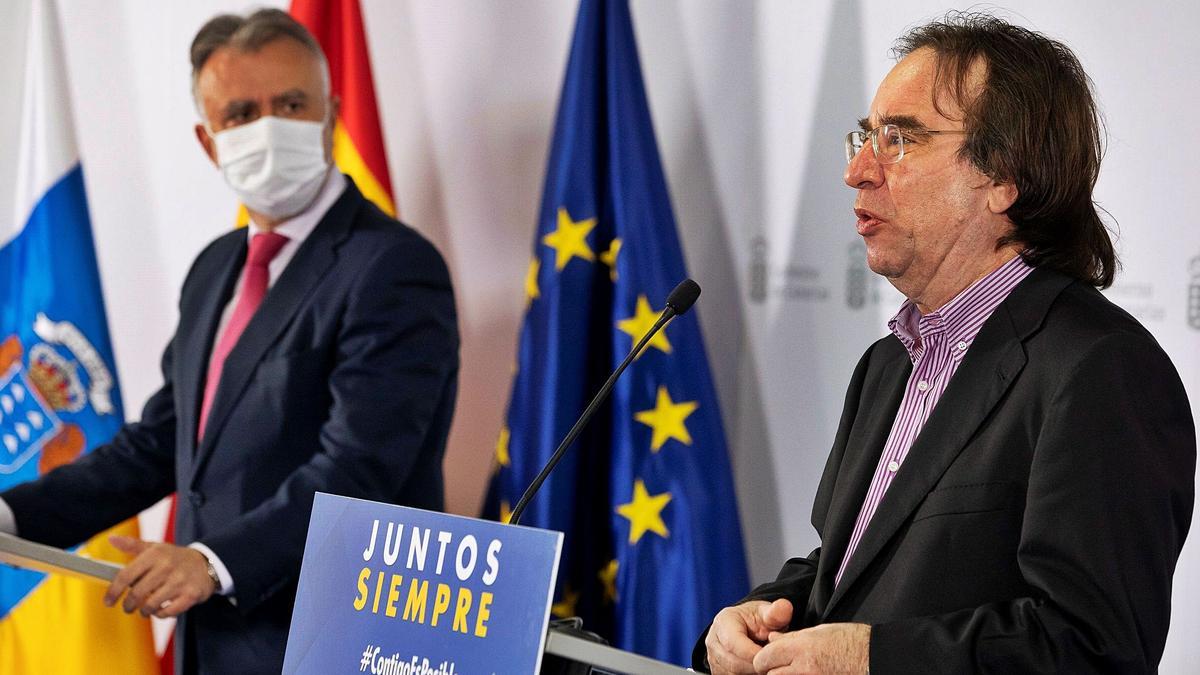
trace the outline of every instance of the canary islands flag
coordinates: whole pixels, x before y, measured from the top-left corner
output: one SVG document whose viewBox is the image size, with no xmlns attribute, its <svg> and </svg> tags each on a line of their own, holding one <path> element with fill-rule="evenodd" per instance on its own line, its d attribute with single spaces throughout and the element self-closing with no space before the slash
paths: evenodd
<svg viewBox="0 0 1200 675">
<path fill-rule="evenodd" d="M 120 394 L 115 377 L 80 163 L 74 138 L 60 34 L 52 0 L 33 0 L 20 8 L 29 18 L 28 30 L 21 34 L 27 45 L 23 66 L 9 81 L 23 82 L 19 146 L 4 154 L 16 162 L 13 182 L 0 186 L 0 490 L 35 478 L 108 440 L 123 422 Z M 157 671 L 149 621 L 102 606 L 103 584 L 0 567 L 0 674 L 109 672 L 148 673 Z M 129 560 L 100 535 L 80 548 L 84 554 L 120 562 Z M 114 528 L 117 533 L 138 536 L 136 520 Z"/>
<path fill-rule="evenodd" d="M 497 445 L 498 468 L 485 509 L 503 519 L 606 378 L 655 321 L 671 289 L 687 276 L 647 105 L 628 5 L 624 0 L 583 0 L 580 6 L 551 147 L 537 232 L 525 282 L 527 305 L 509 408 Z M 747 574 L 725 437 L 696 312 L 677 318 L 655 337 L 615 386 L 614 392 L 530 505 L 521 522 L 566 533 L 553 610 L 555 616 L 582 616 L 585 626 L 619 647 L 680 665 L 689 662 L 693 643 L 718 610 L 746 594 Z"/>
</svg>

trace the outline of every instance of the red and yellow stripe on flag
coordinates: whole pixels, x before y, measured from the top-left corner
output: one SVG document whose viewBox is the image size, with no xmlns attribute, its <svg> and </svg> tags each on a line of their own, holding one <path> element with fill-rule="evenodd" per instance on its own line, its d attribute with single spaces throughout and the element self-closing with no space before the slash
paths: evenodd
<svg viewBox="0 0 1200 675">
<path fill-rule="evenodd" d="M 290 13 L 311 32 L 320 44 L 329 63 L 332 94 L 341 99 L 341 108 L 334 132 L 333 156 L 338 168 L 352 178 L 362 193 L 388 214 L 396 215 L 395 199 L 392 190 L 365 32 L 358 0 L 292 0 Z"/>
<path fill-rule="evenodd" d="M 50 574 L 0 623 L 0 673 L 13 675 L 39 673 L 152 673 L 158 670 L 149 621 L 138 614 L 128 615 L 118 609 L 107 608 L 101 603 L 106 587 L 103 583 Z M 108 544 L 108 535 L 119 534 L 137 538 L 139 534 L 137 520 L 132 519 L 92 539 L 76 551 L 86 556 L 125 564 L 132 558 Z"/>
</svg>

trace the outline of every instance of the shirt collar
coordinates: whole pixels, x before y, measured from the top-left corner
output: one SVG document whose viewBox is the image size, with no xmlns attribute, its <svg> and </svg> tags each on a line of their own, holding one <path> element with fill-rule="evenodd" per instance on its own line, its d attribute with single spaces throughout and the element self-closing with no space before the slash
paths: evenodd
<svg viewBox="0 0 1200 675">
<path fill-rule="evenodd" d="M 914 363 L 918 362 L 925 352 L 929 340 L 941 337 L 956 344 L 957 348 L 952 351 L 955 360 L 961 360 L 986 320 L 1015 287 L 1034 269 L 1018 254 L 967 287 L 938 309 L 923 316 L 913 301 L 907 299 L 888 323 L 888 328 L 904 345 Z"/>
<path fill-rule="evenodd" d="M 290 243 L 300 244 L 309 236 L 332 206 L 345 190 L 347 186 L 347 179 L 336 167 L 332 167 L 317 196 L 309 208 L 277 225 L 272 231 L 287 237 Z M 247 241 L 255 235 L 266 231 L 251 219 L 248 228 Z"/>
</svg>

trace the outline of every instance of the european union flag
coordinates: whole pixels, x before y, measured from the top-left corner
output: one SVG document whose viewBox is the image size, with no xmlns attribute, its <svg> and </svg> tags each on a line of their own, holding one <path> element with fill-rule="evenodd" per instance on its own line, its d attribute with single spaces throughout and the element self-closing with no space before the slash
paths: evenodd
<svg viewBox="0 0 1200 675">
<path fill-rule="evenodd" d="M 505 426 L 497 445 L 498 470 L 489 499 L 491 510 L 503 519 L 604 380 L 655 321 L 671 288 L 687 276 L 645 97 L 629 9 L 625 0 L 583 0 L 580 6 L 552 144 L 534 248 L 525 283 L 528 308 L 521 331 L 517 369 Z M 618 647 L 679 664 L 689 663 L 693 642 L 718 610 L 747 592 L 747 573 L 724 433 L 695 311 L 673 321 L 648 346 L 616 385 L 614 393 L 530 505 L 522 522 L 566 533 L 553 614 L 582 616 L 586 627 L 606 637 Z"/>
</svg>

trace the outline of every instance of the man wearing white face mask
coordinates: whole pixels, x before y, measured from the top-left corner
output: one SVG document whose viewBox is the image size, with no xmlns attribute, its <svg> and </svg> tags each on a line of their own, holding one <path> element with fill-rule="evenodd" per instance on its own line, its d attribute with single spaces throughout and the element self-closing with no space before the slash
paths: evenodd
<svg viewBox="0 0 1200 675">
<path fill-rule="evenodd" d="M 126 425 L 110 443 L 39 479 L 0 494 L 0 530 L 59 546 L 72 546 L 177 491 L 176 538 L 185 547 L 115 538 L 114 545 L 138 555 L 111 584 L 104 601 L 147 615 L 177 616 L 176 671 L 189 673 L 280 672 L 313 493 L 317 490 L 432 509 L 443 508 L 442 457 L 456 393 L 458 337 L 450 277 L 438 252 L 418 234 L 379 211 L 331 163 L 332 132 L 339 102 L 329 95 L 329 72 L 319 46 L 304 28 L 280 10 L 261 10 L 246 17 L 219 15 L 201 28 L 192 45 L 193 93 L 203 121 L 194 128 L 198 140 L 250 214 L 250 226 L 214 240 L 197 258 L 183 285 L 178 328 L 162 359 L 164 386 L 147 401 L 140 422 Z"/>
<path fill-rule="evenodd" d="M 279 220 L 288 218 L 308 208 L 330 175 L 330 165 L 326 157 L 324 132 L 328 125 L 328 119 L 317 122 L 266 115 L 252 122 L 216 133 L 204 126 L 203 133 L 211 139 L 216 153 L 214 158 L 221 168 L 226 180 L 249 210 L 258 216 L 256 220 Z"/>
</svg>

